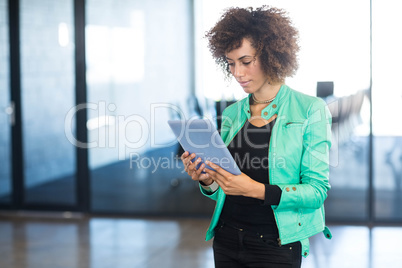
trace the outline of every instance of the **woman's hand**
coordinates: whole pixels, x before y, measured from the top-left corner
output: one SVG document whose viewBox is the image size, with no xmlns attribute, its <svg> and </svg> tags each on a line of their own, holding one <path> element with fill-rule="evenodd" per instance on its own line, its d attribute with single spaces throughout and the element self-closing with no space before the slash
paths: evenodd
<svg viewBox="0 0 402 268">
<path fill-rule="evenodd" d="M 185 170 L 189 176 L 191 176 L 192 180 L 201 182 L 205 185 L 207 186 L 213 183 L 213 182 L 212 178 L 209 178 L 206 173 L 201 173 L 201 172 L 206 170 L 205 166 L 204 162 L 197 170 L 197 165 L 201 162 L 201 158 L 198 158 L 196 161 L 192 162 L 190 161 L 196 156 L 194 153 L 190 155 L 188 151 L 187 151 L 182 154 L 181 159 L 183 162 L 185 169 Z"/>
<path fill-rule="evenodd" d="M 216 171 L 211 170 L 207 168 L 205 169 L 208 177 L 213 179 L 221 188 L 227 195 L 240 195 L 244 196 L 251 197 L 263 200 L 265 199 L 265 185 L 254 180 L 250 178 L 250 177 L 243 173 L 239 175 L 234 175 L 221 168 L 221 167 L 209 161 L 205 163 Z"/>
</svg>

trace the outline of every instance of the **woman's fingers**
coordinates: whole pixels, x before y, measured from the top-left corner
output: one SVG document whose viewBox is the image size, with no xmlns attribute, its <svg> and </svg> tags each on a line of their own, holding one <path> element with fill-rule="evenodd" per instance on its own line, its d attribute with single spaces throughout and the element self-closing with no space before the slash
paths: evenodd
<svg viewBox="0 0 402 268">
<path fill-rule="evenodd" d="M 189 161 L 188 170 L 192 172 L 197 170 L 197 168 L 196 168 L 199 163 L 201 162 L 201 158 L 199 157 L 198 159 L 193 162 Z M 196 156 L 194 155 L 195 156 L 190 159 L 192 159 Z M 192 177 L 192 174 L 191 175 Z"/>
<path fill-rule="evenodd" d="M 185 171 L 188 172 L 190 171 L 188 170 L 191 170 L 190 164 L 191 166 L 191 161 L 195 156 L 195 154 L 194 153 L 190 155 L 188 154 L 190 153 L 186 152 L 182 154 L 181 158 L 183 162 Z"/>
<path fill-rule="evenodd" d="M 209 177 L 213 179 L 222 189 L 226 194 L 231 194 L 234 186 L 236 190 L 236 185 L 233 184 L 233 178 L 237 176 L 235 176 L 229 172 L 228 172 L 219 166 L 209 161 L 206 161 L 206 165 L 207 165 L 214 169 L 215 171 L 208 169 L 206 169 L 207 174 L 209 174 Z"/>
<path fill-rule="evenodd" d="M 199 178 L 200 181 L 207 181 L 205 180 L 210 179 L 209 175 L 206 173 L 201 173 L 200 177 Z"/>
<path fill-rule="evenodd" d="M 215 170 L 216 172 L 224 177 L 227 177 L 232 175 L 232 174 L 228 172 L 219 166 L 207 160 L 206 163 L 209 166 Z"/>
<path fill-rule="evenodd" d="M 207 168 L 205 169 L 207 176 L 208 174 L 208 177 L 212 179 L 216 182 L 219 184 L 217 185 L 221 185 L 225 179 L 223 176 L 216 172 Z"/>
<path fill-rule="evenodd" d="M 182 161 L 186 158 L 188 158 L 186 157 L 190 154 L 188 153 L 190 152 L 186 151 L 181 155 L 181 159 Z"/>
<path fill-rule="evenodd" d="M 201 164 L 199 168 L 197 170 L 197 167 L 200 163 L 202 160 L 199 156 L 195 161 L 191 161 L 197 156 L 194 153 L 190 155 L 186 154 L 183 154 L 182 156 L 182 160 L 183 162 L 185 167 L 185 171 L 187 172 L 189 176 L 191 176 L 193 180 L 197 180 L 198 181 L 206 178 L 204 177 L 206 176 L 201 176 L 202 174 L 203 169 L 205 168 L 205 164 Z"/>
<path fill-rule="evenodd" d="M 181 156 L 181 161 L 182 159 L 184 165 L 184 169 L 187 173 L 194 180 L 199 181 L 203 180 L 210 179 L 217 176 L 217 175 L 222 176 L 213 171 L 213 176 L 211 176 L 212 174 L 205 173 L 201 173 L 205 170 L 205 171 L 209 171 L 209 169 L 206 169 L 206 166 L 203 162 L 197 169 L 197 167 L 200 163 L 202 160 L 199 156 L 195 161 L 191 161 L 196 157 L 195 153 L 190 154 L 187 150 L 186 153 L 185 151 Z M 219 169 L 219 166 L 215 165 L 215 168 Z M 211 163 L 210 166 L 212 166 Z"/>
<path fill-rule="evenodd" d="M 204 162 L 198 169 L 199 170 L 195 169 L 193 172 L 192 177 L 193 180 L 200 180 L 201 178 L 202 172 L 205 167 L 205 166 Z"/>
</svg>

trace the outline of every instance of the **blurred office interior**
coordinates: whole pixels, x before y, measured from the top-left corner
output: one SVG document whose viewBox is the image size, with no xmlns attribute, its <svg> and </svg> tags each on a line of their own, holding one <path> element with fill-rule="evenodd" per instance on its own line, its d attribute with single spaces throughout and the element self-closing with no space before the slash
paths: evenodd
<svg viewBox="0 0 402 268">
<path fill-rule="evenodd" d="M 181 151 L 167 123 L 168 119 L 205 117 L 215 120 L 227 105 L 246 96 L 237 83 L 226 80 L 210 56 L 204 34 L 218 19 L 225 8 L 232 6 L 258 6 L 266 4 L 286 9 L 300 33 L 299 71 L 286 81 L 289 86 L 304 93 L 321 97 L 327 102 L 333 117 L 330 169 L 331 190 L 325 203 L 327 223 L 333 226 L 340 238 L 334 242 L 339 248 L 350 242 L 354 246 L 360 238 L 365 247 L 356 254 L 365 261 L 355 263 L 341 256 L 349 253 L 314 237 L 312 257 L 303 267 L 393 267 L 394 262 L 402 261 L 401 256 L 389 252 L 401 252 L 402 207 L 402 87 L 398 78 L 402 70 L 402 36 L 397 32 L 402 24 L 400 1 L 387 0 L 323 1 L 274 0 L 270 1 L 154 0 L 0 0 L 0 242 L 0 252 L 8 253 L 2 267 L 213 267 L 212 251 L 202 235 L 215 204 L 200 194 L 197 183 L 188 178 L 178 157 Z M 86 252 L 73 251 L 71 259 L 83 260 L 61 265 L 45 264 L 30 251 L 36 233 L 45 234 L 48 229 L 50 233 L 70 236 L 76 246 L 86 245 Z M 160 239 L 155 233 L 176 243 L 142 246 L 149 239 Z M 87 254 L 105 254 L 119 263 L 93 261 Z M 124 233 L 132 229 L 137 231 L 126 238 L 138 241 L 124 242 Z M 337 253 L 331 254 L 319 247 L 323 242 Z M 382 237 L 389 237 L 381 249 L 376 241 Z M 44 247 L 61 242 L 47 238 Z M 184 257 L 182 248 L 192 248 L 191 254 Z M 137 262 L 130 264 L 128 256 L 138 256 Z M 130 253 L 139 248 L 144 250 L 150 247 L 153 251 Z M 21 239 L 27 243 L 22 248 L 15 240 Z M 103 242 L 115 239 L 116 247 Z M 388 242 L 398 238 L 400 243 Z"/>
</svg>

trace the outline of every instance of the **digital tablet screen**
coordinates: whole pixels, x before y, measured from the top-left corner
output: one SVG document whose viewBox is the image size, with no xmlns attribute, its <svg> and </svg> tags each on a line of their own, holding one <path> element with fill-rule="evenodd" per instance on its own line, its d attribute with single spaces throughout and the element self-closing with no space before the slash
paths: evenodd
<svg viewBox="0 0 402 268">
<path fill-rule="evenodd" d="M 191 154 L 196 153 L 195 161 L 199 156 L 202 161 L 198 166 L 205 162 L 207 160 L 218 165 L 225 170 L 235 175 L 240 175 L 241 172 L 234 160 L 227 147 L 223 141 L 213 122 L 208 119 L 192 119 L 188 120 L 169 120 L 168 123 L 179 142 L 185 151 L 187 151 Z M 205 166 L 212 170 L 209 166 Z"/>
</svg>

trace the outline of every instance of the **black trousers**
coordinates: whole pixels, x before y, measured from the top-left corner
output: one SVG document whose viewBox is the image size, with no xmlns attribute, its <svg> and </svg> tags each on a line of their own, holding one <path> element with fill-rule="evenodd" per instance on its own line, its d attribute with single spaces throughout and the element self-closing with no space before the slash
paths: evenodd
<svg viewBox="0 0 402 268">
<path fill-rule="evenodd" d="M 301 243 L 297 242 L 285 245 L 279 245 L 277 236 L 248 232 L 244 230 L 234 228 L 225 224 L 219 223 L 217 227 L 213 244 L 214 259 L 216 268 L 235 268 L 239 267 L 260 268 L 300 268 L 302 259 L 301 252 Z"/>
</svg>

